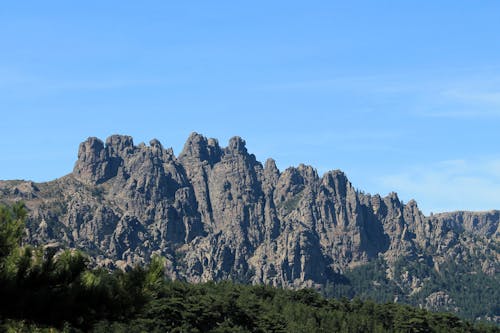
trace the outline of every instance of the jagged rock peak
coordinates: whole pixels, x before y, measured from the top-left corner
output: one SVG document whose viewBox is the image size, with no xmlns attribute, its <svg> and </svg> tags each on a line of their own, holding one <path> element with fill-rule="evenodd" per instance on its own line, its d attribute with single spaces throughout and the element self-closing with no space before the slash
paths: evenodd
<svg viewBox="0 0 500 333">
<path fill-rule="evenodd" d="M 123 135 L 119 135 L 115 134 L 110 136 L 106 139 L 106 147 L 110 152 L 111 154 L 115 153 L 119 155 L 124 152 L 130 152 L 134 147 L 133 138 L 130 136 Z"/>
<path fill-rule="evenodd" d="M 391 192 L 384 198 L 386 199 L 393 202 L 400 202 L 400 201 L 396 192 Z"/>
<path fill-rule="evenodd" d="M 104 142 L 98 138 L 94 137 L 89 137 L 88 139 L 80 144 L 78 154 L 78 160 L 89 162 L 93 162 L 99 159 L 100 155 L 104 148 Z"/>
<path fill-rule="evenodd" d="M 95 137 L 89 137 L 86 141 L 82 142 L 79 147 L 77 162 L 75 164 L 73 173 L 77 179 L 86 180 L 92 182 L 98 182 L 105 178 L 107 173 L 107 167 L 102 163 L 106 158 L 106 153 L 103 141 Z"/>
<path fill-rule="evenodd" d="M 296 169 L 303 179 L 305 184 L 310 185 L 317 183 L 319 179 L 319 177 L 316 169 L 309 165 L 307 165 L 300 163 Z"/>
<path fill-rule="evenodd" d="M 165 150 L 158 139 L 152 139 L 148 148 L 142 143 L 135 147 L 132 136 L 114 134 L 108 137 L 105 144 L 99 139 L 94 137 L 90 137 L 85 141 L 80 144 L 78 157 L 73 170 L 73 176 L 83 182 L 90 184 L 98 184 L 104 182 L 113 177 L 117 174 L 119 168 L 137 152 L 146 149 L 152 149 L 154 153 L 162 159 L 171 160 L 173 153 L 172 149 Z"/>
<path fill-rule="evenodd" d="M 149 142 L 150 146 L 150 147 L 154 148 L 163 149 L 163 147 L 159 140 L 158 141 L 155 137 L 155 139 L 153 139 Z"/>
<path fill-rule="evenodd" d="M 322 184 L 331 187 L 337 184 L 342 185 L 340 186 L 344 187 L 348 185 L 351 186 L 349 181 L 346 175 L 343 171 L 336 169 L 338 170 L 332 170 L 325 173 L 322 178 Z"/>
<path fill-rule="evenodd" d="M 406 203 L 406 204 L 407 207 L 411 207 L 413 209 L 418 210 L 418 205 L 416 201 L 417 200 L 411 199 Z"/>
<path fill-rule="evenodd" d="M 348 179 L 347 178 L 346 174 L 342 171 L 338 169 L 334 169 L 336 170 L 331 170 L 326 172 L 323 177 L 341 178 L 346 179 Z"/>
<path fill-rule="evenodd" d="M 264 169 L 268 172 L 274 174 L 278 174 L 279 176 L 279 170 L 274 159 L 270 158 L 268 158 L 265 163 Z"/>
<path fill-rule="evenodd" d="M 79 148 L 79 155 L 81 151 L 82 153 L 82 148 L 85 152 L 85 150 L 101 150 L 104 148 L 104 144 L 102 140 L 96 137 L 88 137 L 87 140 L 81 143 Z"/>
<path fill-rule="evenodd" d="M 200 161 L 209 161 L 210 163 L 214 163 L 220 160 L 221 153 L 221 149 L 217 140 L 212 138 L 208 138 L 196 132 L 192 132 L 188 138 L 179 157 L 180 160 L 192 159 L 196 159 Z"/>
<path fill-rule="evenodd" d="M 235 137 L 230 138 L 228 146 L 226 149 L 229 152 L 238 152 L 243 154 L 247 154 L 246 143 L 242 138 L 238 136 L 233 136 Z"/>
<path fill-rule="evenodd" d="M 268 158 L 265 163 L 264 169 L 264 173 L 266 180 L 266 184 L 268 185 L 275 186 L 278 181 L 280 176 L 280 172 L 278 168 L 274 159 L 270 158 Z"/>
</svg>

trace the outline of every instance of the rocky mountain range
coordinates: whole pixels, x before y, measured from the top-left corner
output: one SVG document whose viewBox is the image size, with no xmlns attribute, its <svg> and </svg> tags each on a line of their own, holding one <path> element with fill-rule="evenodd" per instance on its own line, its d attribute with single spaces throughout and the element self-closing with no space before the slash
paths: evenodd
<svg viewBox="0 0 500 333">
<path fill-rule="evenodd" d="M 438 274 L 451 263 L 473 267 L 467 274 L 481 274 L 493 281 L 493 288 L 499 287 L 500 255 L 500 211 L 443 213 L 424 216 L 413 199 L 404 204 L 394 192 L 386 196 L 366 194 L 356 189 L 341 170 L 330 171 L 320 176 L 312 166 L 302 165 L 279 171 L 273 159 L 269 159 L 263 164 L 247 151 L 244 139 L 232 137 L 226 147 L 221 147 L 217 141 L 193 132 L 178 157 L 169 149 L 165 149 L 158 140 L 134 145 L 131 136 L 112 135 L 105 142 L 93 137 L 80 144 L 77 160 L 72 173 L 50 182 L 36 183 L 29 181 L 0 181 L 0 201 L 8 203 L 22 199 L 30 210 L 26 241 L 36 245 L 73 247 L 82 249 L 94 258 L 95 264 L 111 268 L 123 268 L 148 261 L 153 253 L 166 257 L 168 276 L 194 282 L 231 279 L 248 283 L 264 283 L 279 286 L 321 288 L 327 284 L 339 282 L 346 273 L 373 262 L 384 262 L 383 275 L 401 290 L 405 297 L 416 295 L 429 283 L 431 271 Z M 430 308 L 457 310 L 460 306 L 446 288 L 433 288 L 421 297 L 420 305 Z M 486 316 L 498 316 L 498 301 Z M 415 263 L 423 265 L 428 269 L 411 269 Z"/>
</svg>

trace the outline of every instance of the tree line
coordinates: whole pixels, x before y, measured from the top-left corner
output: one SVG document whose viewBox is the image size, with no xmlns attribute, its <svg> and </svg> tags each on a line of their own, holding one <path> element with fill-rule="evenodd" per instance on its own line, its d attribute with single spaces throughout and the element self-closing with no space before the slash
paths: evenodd
<svg viewBox="0 0 500 333">
<path fill-rule="evenodd" d="M 22 202 L 10 206 L 0 205 L 0 331 L 13 332 L 251 332 L 500 332 L 497 327 L 468 322 L 448 313 L 434 313 L 413 307 L 391 303 L 379 304 L 370 300 L 325 298 L 314 290 L 306 289 L 294 291 L 261 285 L 253 286 L 233 283 L 228 281 L 190 284 L 165 278 L 163 258 L 155 256 L 146 267 L 137 266 L 126 272 L 119 270 L 110 271 L 100 268 L 90 268 L 88 257 L 82 252 L 75 250 L 58 250 L 52 247 L 36 247 L 21 244 L 27 212 Z"/>
</svg>

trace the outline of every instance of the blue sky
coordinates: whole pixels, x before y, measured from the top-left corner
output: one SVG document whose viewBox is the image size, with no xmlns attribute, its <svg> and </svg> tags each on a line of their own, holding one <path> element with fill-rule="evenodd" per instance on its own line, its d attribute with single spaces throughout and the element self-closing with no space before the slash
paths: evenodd
<svg viewBox="0 0 500 333">
<path fill-rule="evenodd" d="M 273 156 L 281 170 L 300 163 L 314 165 L 320 174 L 330 169 L 342 169 L 357 188 L 366 192 L 385 194 L 395 190 L 404 202 L 414 198 L 425 213 L 459 209 L 476 210 L 500 209 L 500 36 L 500 1 L 368 1 L 182 1 L 84 1 L 6 1 L 0 7 L 0 179 L 50 180 L 71 172 L 80 142 L 91 136 L 104 138 L 115 133 L 132 135 L 136 143 L 156 138 L 179 154 L 189 133 L 195 131 L 218 139 L 224 147 L 231 136 L 238 135 L 246 139 L 248 149 L 262 161 Z"/>
</svg>

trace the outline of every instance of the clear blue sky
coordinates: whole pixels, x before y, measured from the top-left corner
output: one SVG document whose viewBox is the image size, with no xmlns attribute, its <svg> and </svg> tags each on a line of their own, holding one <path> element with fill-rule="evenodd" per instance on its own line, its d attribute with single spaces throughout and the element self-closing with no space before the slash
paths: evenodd
<svg viewBox="0 0 500 333">
<path fill-rule="evenodd" d="M 238 135 L 246 139 L 248 149 L 262 161 L 272 156 L 281 169 L 301 163 L 314 165 L 320 174 L 331 169 L 343 169 L 357 188 L 366 192 L 385 194 L 395 190 L 404 201 L 415 198 L 425 213 L 459 209 L 477 210 L 500 209 L 500 1 L 365 1 L 81 1 L 4 1 L 0 8 L 0 179 L 50 180 L 69 173 L 77 156 L 78 144 L 90 136 L 104 138 L 115 133 L 132 135 L 136 143 L 156 138 L 178 154 L 191 131 L 218 138 L 223 147 L 231 136 Z"/>
</svg>

